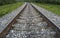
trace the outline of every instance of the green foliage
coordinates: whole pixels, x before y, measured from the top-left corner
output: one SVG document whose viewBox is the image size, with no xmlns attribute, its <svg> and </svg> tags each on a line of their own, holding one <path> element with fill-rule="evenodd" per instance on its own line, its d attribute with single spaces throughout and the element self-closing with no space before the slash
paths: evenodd
<svg viewBox="0 0 60 38">
<path fill-rule="evenodd" d="M 14 0 L 0 0 L 0 5 L 9 4 L 17 2 Z"/>
<path fill-rule="evenodd" d="M 60 5 L 50 4 L 39 3 L 35 3 L 35 4 L 48 10 L 56 14 L 60 15 Z"/>
<path fill-rule="evenodd" d="M 29 2 L 37 2 L 48 3 L 56 4 L 60 4 L 60 0 L 0 0 L 0 5 L 8 4 L 18 2 L 16 1 L 20 2 L 18 1 Z"/>
<path fill-rule="evenodd" d="M 48 3 L 56 4 L 60 4 L 60 0 L 39 0 L 36 2 Z"/>
<path fill-rule="evenodd" d="M 60 0 L 17 0 L 20 1 L 32 2 L 37 2 L 48 3 L 56 4 L 60 4 Z"/>
<path fill-rule="evenodd" d="M 10 12 L 18 7 L 24 3 L 19 2 L 21 3 L 18 3 L 12 4 L 0 6 L 0 17 Z"/>
</svg>

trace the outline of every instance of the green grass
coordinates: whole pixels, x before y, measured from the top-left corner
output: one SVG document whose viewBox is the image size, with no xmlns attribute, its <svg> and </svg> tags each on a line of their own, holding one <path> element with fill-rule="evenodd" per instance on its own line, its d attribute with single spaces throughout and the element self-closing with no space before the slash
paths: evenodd
<svg viewBox="0 0 60 38">
<path fill-rule="evenodd" d="M 0 6 L 0 17 L 1 17 L 7 14 L 17 8 L 23 4 L 22 2 L 19 3 L 11 4 Z"/>
<path fill-rule="evenodd" d="M 37 5 L 50 11 L 58 15 L 60 15 L 60 5 L 51 4 L 47 4 L 39 3 L 34 3 Z"/>
</svg>

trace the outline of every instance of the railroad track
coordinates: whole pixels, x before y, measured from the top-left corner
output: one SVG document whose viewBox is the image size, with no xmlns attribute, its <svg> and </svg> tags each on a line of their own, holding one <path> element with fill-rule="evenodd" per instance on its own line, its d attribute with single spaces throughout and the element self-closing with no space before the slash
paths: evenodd
<svg viewBox="0 0 60 38">
<path fill-rule="evenodd" d="M 12 23 L 12 26 L 10 27 L 12 27 L 6 35 L 5 37 L 3 36 L 5 38 L 60 38 L 59 34 L 60 35 L 59 29 L 58 31 L 57 27 L 55 27 L 52 23 L 51 24 L 49 20 L 46 20 L 48 19 L 43 16 L 42 15 L 40 12 L 29 3 L 27 3 L 27 5 L 21 13 L 17 15 L 19 16 L 16 17 L 16 19 L 14 19 L 14 23 Z M 8 28 L 8 27 L 7 26 L 7 28 Z M 1 36 L 1 38 L 2 38 L 2 37 Z"/>
</svg>

